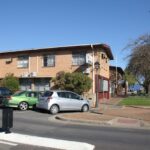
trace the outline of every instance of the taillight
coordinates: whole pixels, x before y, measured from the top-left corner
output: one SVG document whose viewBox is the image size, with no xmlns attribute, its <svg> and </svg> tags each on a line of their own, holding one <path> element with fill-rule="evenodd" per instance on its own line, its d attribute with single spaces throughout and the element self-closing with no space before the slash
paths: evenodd
<svg viewBox="0 0 150 150">
<path fill-rule="evenodd" d="M 11 96 L 7 96 L 7 100 L 12 100 L 12 97 Z"/>
<path fill-rule="evenodd" d="M 52 98 L 50 95 L 47 99 L 47 102 L 49 102 Z"/>
</svg>

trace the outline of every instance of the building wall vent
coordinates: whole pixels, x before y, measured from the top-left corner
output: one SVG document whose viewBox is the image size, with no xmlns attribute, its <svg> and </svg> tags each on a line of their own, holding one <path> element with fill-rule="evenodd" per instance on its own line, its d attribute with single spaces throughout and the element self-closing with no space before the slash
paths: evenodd
<svg viewBox="0 0 150 150">
<path fill-rule="evenodd" d="M 31 72 L 30 75 L 30 77 L 36 77 L 37 76 L 37 72 Z"/>
</svg>

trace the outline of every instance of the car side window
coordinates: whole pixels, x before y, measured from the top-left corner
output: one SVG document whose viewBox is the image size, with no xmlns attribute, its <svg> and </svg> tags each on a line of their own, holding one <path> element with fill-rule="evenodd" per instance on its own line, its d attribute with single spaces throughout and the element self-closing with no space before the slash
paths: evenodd
<svg viewBox="0 0 150 150">
<path fill-rule="evenodd" d="M 66 98 L 71 99 L 71 93 L 69 92 L 65 92 L 65 94 Z"/>
<path fill-rule="evenodd" d="M 71 93 L 67 92 L 59 92 L 57 93 L 59 97 L 64 98 L 72 99 L 71 98 Z"/>
<path fill-rule="evenodd" d="M 66 92 L 57 92 L 58 96 L 62 98 L 68 98 L 66 96 Z"/>
<path fill-rule="evenodd" d="M 66 98 L 71 99 L 80 99 L 80 96 L 74 93 L 70 92 L 65 92 Z"/>
<path fill-rule="evenodd" d="M 58 96 L 62 98 L 74 99 L 78 99 L 79 101 L 80 97 L 80 96 L 74 93 L 68 92 L 57 92 Z"/>
<path fill-rule="evenodd" d="M 29 97 L 37 97 L 37 93 L 33 92 L 29 92 L 27 95 Z"/>
<path fill-rule="evenodd" d="M 79 101 L 80 97 L 80 96 L 74 93 L 70 93 L 71 95 L 71 99 L 78 99 Z"/>
</svg>

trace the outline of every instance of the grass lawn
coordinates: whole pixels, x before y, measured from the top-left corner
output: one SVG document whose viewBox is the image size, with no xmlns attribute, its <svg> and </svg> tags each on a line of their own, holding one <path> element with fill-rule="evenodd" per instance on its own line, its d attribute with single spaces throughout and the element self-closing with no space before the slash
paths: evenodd
<svg viewBox="0 0 150 150">
<path fill-rule="evenodd" d="M 125 105 L 131 105 L 146 106 L 150 106 L 150 97 L 140 96 L 131 96 L 126 98 L 125 98 L 118 104 Z"/>
</svg>

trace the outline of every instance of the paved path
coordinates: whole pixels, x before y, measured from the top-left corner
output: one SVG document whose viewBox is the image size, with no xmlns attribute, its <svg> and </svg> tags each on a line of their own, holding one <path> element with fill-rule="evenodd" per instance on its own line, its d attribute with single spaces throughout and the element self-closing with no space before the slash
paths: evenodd
<svg viewBox="0 0 150 150">
<path fill-rule="evenodd" d="M 150 108 L 128 107 L 124 107 L 113 105 L 101 104 L 101 106 L 100 107 L 96 109 L 92 109 L 90 112 L 86 113 L 77 113 L 79 112 L 73 113 L 59 113 L 56 118 L 60 120 L 76 122 L 83 123 L 95 124 L 100 125 L 108 125 L 122 127 L 141 128 L 150 129 Z"/>
</svg>

